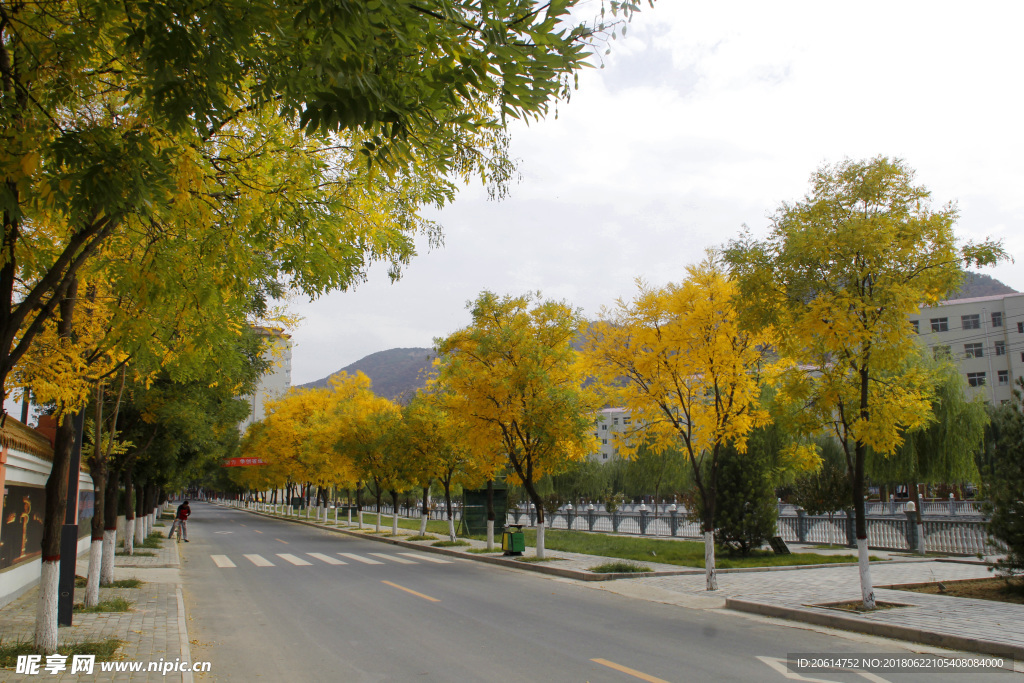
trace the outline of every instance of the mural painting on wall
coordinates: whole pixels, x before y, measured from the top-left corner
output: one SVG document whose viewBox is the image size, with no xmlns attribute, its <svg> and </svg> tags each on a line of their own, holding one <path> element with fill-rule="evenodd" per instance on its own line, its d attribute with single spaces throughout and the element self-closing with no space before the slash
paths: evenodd
<svg viewBox="0 0 1024 683">
<path fill-rule="evenodd" d="M 40 556 L 43 531 L 43 521 L 45 498 L 45 488 L 13 484 L 7 484 L 4 489 L 2 525 L 0 525 L 0 569 Z"/>
<path fill-rule="evenodd" d="M 43 520 L 45 501 L 45 488 L 18 484 L 7 484 L 4 488 L 4 496 L 0 529 L 0 570 L 40 556 L 43 531 Z M 83 538 L 91 533 L 91 520 L 94 510 L 94 491 L 79 491 L 78 526 L 78 537 Z"/>
</svg>

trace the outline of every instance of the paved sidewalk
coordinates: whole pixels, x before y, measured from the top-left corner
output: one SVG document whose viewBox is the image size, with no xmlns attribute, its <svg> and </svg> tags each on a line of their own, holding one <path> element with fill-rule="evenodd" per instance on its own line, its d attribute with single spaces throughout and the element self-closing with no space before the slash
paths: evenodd
<svg viewBox="0 0 1024 683">
<path fill-rule="evenodd" d="M 100 601 L 122 596 L 133 604 L 130 612 L 74 614 L 72 626 L 59 628 L 59 643 L 98 641 L 116 638 L 122 641 L 114 660 L 125 663 L 141 662 L 143 670 L 150 662 L 190 660 L 179 571 L 180 563 L 176 542 L 166 540 L 159 550 L 139 549 L 154 553 L 153 557 L 133 556 L 116 557 L 115 580 L 137 578 L 143 582 L 139 588 L 100 588 Z M 129 681 L 133 683 L 150 683 L 175 681 L 192 682 L 192 674 L 148 672 L 101 672 L 97 661 L 93 676 L 72 675 L 66 672 L 54 675 L 43 671 L 35 675 L 16 674 L 13 669 L 0 669 L 0 681 Z M 34 638 L 35 617 L 38 589 L 33 589 L 0 610 L 0 641 L 7 643 L 30 641 Z M 78 558 L 77 575 L 86 576 L 88 572 L 88 552 Z M 75 590 L 75 602 L 83 601 L 85 587 Z M 156 527 L 155 531 L 167 532 L 167 527 Z"/>
<path fill-rule="evenodd" d="M 822 606 L 839 602 L 861 600 L 857 565 L 822 565 L 796 568 L 780 567 L 757 570 L 721 570 L 718 575 L 719 591 L 706 592 L 704 570 L 643 561 L 655 574 L 628 575 L 628 580 L 607 581 L 589 572 L 589 568 L 617 559 L 548 550 L 549 561 L 542 563 L 524 563 L 501 557 L 500 550 L 492 554 L 467 553 L 468 548 L 483 549 L 485 542 L 472 540 L 460 548 L 433 548 L 430 541 L 412 542 L 390 536 L 390 526 L 382 526 L 382 535 L 366 533 L 374 528 L 365 524 L 362 533 L 344 525 L 318 524 L 299 518 L 301 522 L 377 540 L 470 558 L 480 561 L 586 581 L 588 586 L 633 597 L 699 609 L 731 609 L 958 650 L 1008 656 L 1024 662 L 1024 605 L 876 588 L 877 600 L 905 605 L 864 615 Z M 886 561 L 871 564 L 872 581 L 876 587 L 991 577 L 987 566 L 971 559 L 922 557 L 874 550 L 871 554 Z M 853 550 L 825 551 L 821 554 L 849 553 L 854 554 Z M 400 535 L 411 535 L 417 532 L 399 528 Z M 813 551 L 813 547 L 797 547 L 801 551 Z M 526 557 L 534 554 L 528 547 Z"/>
</svg>

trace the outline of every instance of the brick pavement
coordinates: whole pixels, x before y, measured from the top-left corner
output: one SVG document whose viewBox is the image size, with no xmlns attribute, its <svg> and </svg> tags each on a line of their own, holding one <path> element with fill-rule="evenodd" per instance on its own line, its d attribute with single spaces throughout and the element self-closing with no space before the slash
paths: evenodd
<svg viewBox="0 0 1024 683">
<path fill-rule="evenodd" d="M 130 612 L 74 614 L 72 627 L 59 627 L 59 643 L 98 641 L 115 638 L 122 641 L 115 659 L 122 662 L 142 662 L 144 667 L 150 662 L 189 658 L 179 571 L 180 564 L 176 543 L 165 540 L 161 549 L 151 551 L 155 556 L 118 556 L 115 568 L 115 579 L 139 578 L 144 583 L 138 588 L 100 588 L 100 601 L 122 596 L 133 604 Z M 191 682 L 192 674 L 145 672 L 100 672 L 98 662 L 93 676 L 42 673 L 35 675 L 18 675 L 11 669 L 0 669 L 0 681 L 108 681 L 146 683 L 176 681 Z M 38 590 L 33 589 L 0 610 L 0 641 L 7 643 L 31 641 L 34 635 L 35 613 Z M 78 558 L 77 572 L 80 577 L 88 573 L 88 552 Z M 75 590 L 75 602 L 84 600 L 84 587 Z M 166 527 L 156 527 L 155 531 L 166 531 Z"/>
</svg>

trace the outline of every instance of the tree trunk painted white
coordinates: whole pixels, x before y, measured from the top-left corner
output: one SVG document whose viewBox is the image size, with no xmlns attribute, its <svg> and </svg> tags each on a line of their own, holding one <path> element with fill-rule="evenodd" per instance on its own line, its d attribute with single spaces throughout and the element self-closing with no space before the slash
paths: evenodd
<svg viewBox="0 0 1024 683">
<path fill-rule="evenodd" d="M 494 520 L 487 520 L 487 532 L 486 530 L 487 537 L 486 541 L 487 543 L 486 547 L 488 551 L 494 550 Z"/>
<path fill-rule="evenodd" d="M 136 525 L 136 520 L 134 518 L 126 520 L 125 531 L 124 547 L 126 555 L 133 555 L 134 551 L 134 541 Z"/>
<path fill-rule="evenodd" d="M 421 516 L 419 535 L 422 536 L 426 535 L 426 533 L 428 522 L 428 515 L 424 512 Z"/>
<path fill-rule="evenodd" d="M 375 532 L 380 534 L 381 528 L 381 513 L 379 505 L 376 512 L 376 521 Z"/>
<path fill-rule="evenodd" d="M 454 542 L 456 540 L 456 536 L 454 524 L 454 519 L 452 515 L 449 515 L 448 520 L 448 528 L 449 540 Z"/>
<path fill-rule="evenodd" d="M 711 591 L 718 590 L 717 577 L 715 562 L 714 533 L 710 531 L 704 531 L 705 555 L 706 585 L 706 591 Z"/>
<path fill-rule="evenodd" d="M 876 607 L 875 596 L 871 580 L 870 573 L 868 547 L 868 540 L 859 538 L 857 540 L 858 553 L 859 573 L 861 585 L 863 604 L 866 609 L 873 609 Z"/>
<path fill-rule="evenodd" d="M 56 651 L 58 643 L 58 629 L 59 561 L 42 561 L 37 607 L 36 624 L 34 643 L 36 652 L 43 654 L 52 654 Z"/>
<path fill-rule="evenodd" d="M 392 532 L 391 532 L 393 536 L 397 536 L 398 532 L 398 516 L 397 511 L 392 515 Z"/>
<path fill-rule="evenodd" d="M 536 557 L 541 560 L 545 559 L 545 543 L 544 538 L 545 522 L 538 521 L 536 528 Z"/>
<path fill-rule="evenodd" d="M 916 526 L 917 526 L 917 553 L 923 555 L 926 553 L 925 544 L 924 527 L 923 522 L 918 522 Z"/>
<path fill-rule="evenodd" d="M 93 607 L 99 604 L 99 591 L 103 546 L 103 540 L 92 540 L 90 545 L 88 573 L 84 603 L 86 607 Z"/>
<path fill-rule="evenodd" d="M 101 585 L 108 585 L 114 581 L 114 574 L 116 538 L 116 530 L 105 530 L 104 533 L 100 581 Z"/>
<path fill-rule="evenodd" d="M 145 517 L 136 517 L 134 528 L 135 526 L 134 541 L 135 545 L 141 546 L 146 537 L 145 528 Z"/>
<path fill-rule="evenodd" d="M 363 515 L 362 511 L 358 511 L 357 516 L 358 520 L 358 529 L 362 530 L 363 528 Z"/>
</svg>

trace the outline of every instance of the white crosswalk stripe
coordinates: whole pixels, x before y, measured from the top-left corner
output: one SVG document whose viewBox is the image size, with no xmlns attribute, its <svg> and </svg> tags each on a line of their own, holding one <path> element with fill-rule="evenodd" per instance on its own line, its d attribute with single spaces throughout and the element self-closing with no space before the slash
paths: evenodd
<svg viewBox="0 0 1024 683">
<path fill-rule="evenodd" d="M 237 566 L 225 555 L 211 555 L 211 558 L 218 568 L 233 568 Z"/>
<path fill-rule="evenodd" d="M 335 565 L 343 565 L 348 563 L 343 561 L 322 553 L 305 553 L 309 556 L 322 561 L 328 564 Z"/>
<path fill-rule="evenodd" d="M 244 557 L 252 562 L 255 566 L 262 567 L 270 567 L 275 566 L 274 564 L 260 555 L 256 554 L 245 554 Z"/>
<path fill-rule="evenodd" d="M 351 553 L 338 553 L 338 555 L 348 558 L 352 560 L 366 564 L 373 565 L 379 565 L 385 563 L 375 560 Z"/>
<path fill-rule="evenodd" d="M 286 554 L 277 554 L 277 558 L 278 557 L 294 565 L 299 566 L 310 566 L 312 563 L 309 562 L 292 554 Z"/>
<path fill-rule="evenodd" d="M 435 563 L 452 563 L 452 561 L 428 555 L 415 553 L 397 553 L 400 555 L 416 560 L 425 561 Z"/>
<path fill-rule="evenodd" d="M 394 562 L 402 564 L 418 564 L 415 561 L 408 559 L 392 555 L 381 553 L 369 553 L 370 555 Z"/>
</svg>

